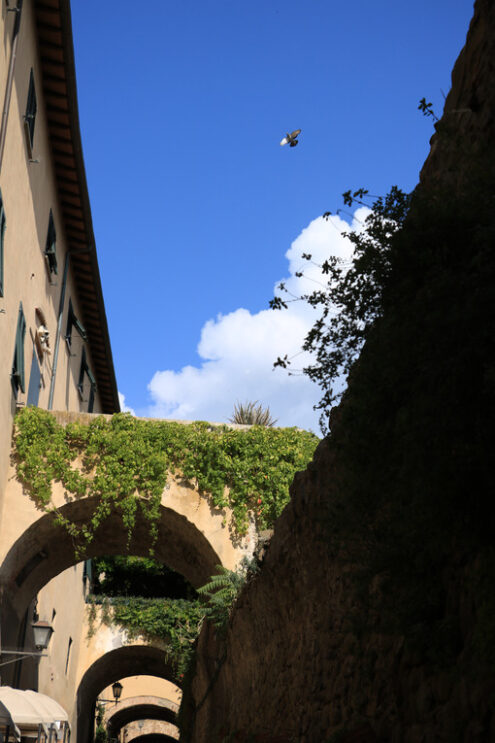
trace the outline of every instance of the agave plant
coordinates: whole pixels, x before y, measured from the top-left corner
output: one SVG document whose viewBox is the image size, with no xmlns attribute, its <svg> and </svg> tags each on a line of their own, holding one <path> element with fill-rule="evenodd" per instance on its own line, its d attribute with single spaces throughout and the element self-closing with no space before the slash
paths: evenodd
<svg viewBox="0 0 495 743">
<path fill-rule="evenodd" d="M 269 427 L 273 426 L 278 421 L 272 418 L 269 408 L 265 408 L 257 401 L 252 402 L 247 402 L 243 404 L 239 403 L 235 404 L 233 414 L 229 421 L 236 424 L 257 425 Z"/>
</svg>

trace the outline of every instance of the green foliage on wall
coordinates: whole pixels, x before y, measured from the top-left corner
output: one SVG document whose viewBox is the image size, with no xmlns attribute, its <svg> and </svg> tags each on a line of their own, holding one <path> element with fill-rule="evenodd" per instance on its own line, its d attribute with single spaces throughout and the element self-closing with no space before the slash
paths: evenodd
<svg viewBox="0 0 495 743">
<path fill-rule="evenodd" d="M 104 719 L 105 709 L 103 703 L 98 703 L 96 709 L 96 726 L 94 739 L 96 743 L 108 743 L 109 738 L 107 730 L 104 723 Z"/>
<path fill-rule="evenodd" d="M 209 582 L 199 589 L 198 593 L 204 597 L 203 601 L 195 599 L 147 598 L 140 596 L 97 596 L 93 595 L 88 598 L 89 610 L 88 616 L 90 637 L 95 633 L 99 607 L 99 620 L 107 626 L 117 625 L 126 630 L 129 640 L 143 637 L 151 642 L 159 640 L 165 644 L 168 659 L 175 669 L 178 681 L 183 678 L 189 667 L 194 649 L 194 644 L 205 618 L 213 624 L 220 633 L 224 632 L 237 597 L 249 577 L 257 572 L 256 562 L 244 559 L 236 572 L 218 565 L 218 574 L 212 576 Z M 153 570 L 153 564 L 147 568 Z"/>
<path fill-rule="evenodd" d="M 209 582 L 198 589 L 198 593 L 207 599 L 207 605 L 205 609 L 205 618 L 212 623 L 221 634 L 225 632 L 230 617 L 238 595 L 250 576 L 254 575 L 259 570 L 255 559 L 250 561 L 244 558 L 235 572 L 217 564 L 218 573 L 212 576 Z"/>
<path fill-rule="evenodd" d="M 195 599 L 196 591 L 181 574 L 172 570 L 166 565 L 149 558 L 144 558 L 133 556 L 110 556 L 92 558 L 92 594 L 106 596 L 139 596 L 145 598 L 159 598 L 166 597 L 176 599 Z"/>
<path fill-rule="evenodd" d="M 186 424 L 164 421 L 139 420 L 127 414 L 116 414 L 111 418 L 97 417 L 87 425 L 78 422 L 62 427 L 50 413 L 30 406 L 17 415 L 14 441 L 18 475 L 37 506 L 44 511 L 53 513 L 58 522 L 67 529 L 79 547 L 92 541 L 96 529 L 115 507 L 119 510 L 130 539 L 138 508 L 149 521 L 152 541 L 156 538 L 161 496 L 170 473 L 197 487 L 219 509 L 232 508 L 235 529 L 240 536 L 247 531 L 249 512 L 253 513 L 259 529 L 270 528 L 289 499 L 289 486 L 297 470 L 305 469 L 319 441 L 314 434 L 294 428 L 278 429 L 257 426 L 247 429 L 237 429 L 200 422 Z M 81 528 L 67 520 L 51 503 L 52 481 L 60 481 L 71 497 L 96 496 L 97 504 L 90 520 Z"/>
<path fill-rule="evenodd" d="M 189 601 L 182 599 L 148 599 L 140 597 L 121 597 L 108 598 L 94 597 L 89 599 L 90 607 L 89 614 L 90 634 L 94 633 L 94 624 L 97 617 L 97 606 L 101 607 L 100 620 L 108 626 L 117 625 L 125 629 L 130 640 L 142 637 L 151 642 L 159 640 L 165 644 L 167 657 L 174 668 L 178 681 L 183 676 L 189 664 L 193 650 L 193 645 L 199 633 L 206 609 L 197 600 Z"/>
</svg>

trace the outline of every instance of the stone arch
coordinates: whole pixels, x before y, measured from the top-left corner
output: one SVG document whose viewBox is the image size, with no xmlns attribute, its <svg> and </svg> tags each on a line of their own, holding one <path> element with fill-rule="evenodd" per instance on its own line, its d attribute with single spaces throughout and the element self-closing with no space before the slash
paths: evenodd
<svg viewBox="0 0 495 743">
<path fill-rule="evenodd" d="M 120 729 L 132 722 L 139 720 L 149 719 L 165 721 L 176 725 L 178 709 L 178 705 L 170 700 L 161 697 L 143 696 L 128 697 L 107 710 L 104 720 L 109 731 L 110 737 L 118 737 L 118 733 Z"/>
<path fill-rule="evenodd" d="M 107 653 L 92 664 L 86 671 L 79 684 L 76 701 L 77 711 L 77 743 L 86 743 L 91 740 L 92 731 L 91 724 L 94 719 L 94 713 L 96 698 L 104 689 L 120 679 L 130 675 L 151 675 L 170 681 L 178 686 L 171 664 L 167 661 L 165 651 L 161 649 L 147 645 L 131 645 L 121 647 Z"/>
<path fill-rule="evenodd" d="M 126 743 L 175 743 L 178 739 L 177 737 L 169 735 L 163 732 L 160 733 L 140 734 L 135 737 L 130 737 L 126 738 Z"/>
<path fill-rule="evenodd" d="M 56 524 L 51 514 L 46 514 L 26 529 L 9 550 L 0 569 L 0 581 L 4 602 L 8 595 L 10 609 L 20 618 L 32 599 L 51 579 L 80 560 L 76 559 L 72 540 L 66 529 Z M 194 587 L 204 584 L 215 571 L 215 566 L 223 562 L 202 532 L 187 518 L 174 510 L 161 505 L 158 526 L 158 538 L 154 546 L 155 558 L 185 576 Z M 150 539 L 148 521 L 139 508 L 136 514 L 136 522 L 129 545 L 127 530 L 123 524 L 120 513 L 116 510 L 100 525 L 91 544 L 87 547 L 84 557 L 126 554 L 145 557 L 149 555 Z M 61 513 L 77 525 L 87 523 L 96 504 L 96 498 L 83 498 L 66 504 L 59 509 Z"/>
<path fill-rule="evenodd" d="M 129 724 L 123 731 L 123 743 L 169 743 L 169 741 L 177 741 L 179 738 L 179 732 L 177 727 L 168 722 L 152 720 L 140 720 Z"/>
</svg>

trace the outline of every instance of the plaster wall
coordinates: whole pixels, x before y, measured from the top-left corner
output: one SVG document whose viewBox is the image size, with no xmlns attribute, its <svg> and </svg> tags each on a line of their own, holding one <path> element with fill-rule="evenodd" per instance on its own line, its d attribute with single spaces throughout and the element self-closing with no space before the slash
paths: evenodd
<svg viewBox="0 0 495 743">
<path fill-rule="evenodd" d="M 71 266 L 69 262 L 60 329 L 60 344 L 55 376 L 54 355 L 63 285 L 64 269 L 69 246 L 55 175 L 52 146 L 49 136 L 35 16 L 35 0 L 24 0 L 20 17 L 2 0 L 0 10 L 0 106 L 5 102 L 15 19 L 20 18 L 12 88 L 5 131 L 5 145 L 0 172 L 0 188 L 6 223 L 3 242 L 3 279 L 0 292 L 0 542 L 1 560 L 5 553 L 4 548 L 19 536 L 25 524 L 37 520 L 40 514 L 21 488 L 11 491 L 8 485 L 13 418 L 17 408 L 27 404 L 33 359 L 40 369 L 39 407 L 48 408 L 51 387 L 53 383 L 53 407 L 64 410 L 83 411 L 89 409 L 89 380 L 86 375 L 81 395 L 78 388 L 84 339 L 73 328 L 70 348 L 66 340 L 69 300 L 76 316 L 84 326 L 84 319 Z M 0 646 L 32 648 L 31 623 L 35 607 L 40 618 L 51 622 L 55 630 L 45 658 L 25 660 L 2 668 L 2 681 L 23 688 L 37 688 L 55 699 L 70 712 L 73 707 L 83 620 L 85 615 L 83 565 L 78 563 L 64 570 L 31 596 L 28 608 L 17 615 L 9 607 L 16 585 L 1 586 L 0 593 L 2 612 L 7 604 L 7 619 L 3 615 Z M 25 391 L 14 389 L 11 378 L 19 310 L 21 302 L 26 324 L 24 343 Z M 34 76 L 37 104 L 32 153 L 28 147 L 24 121 L 31 69 Z M 53 217 L 56 234 L 57 273 L 50 272 L 45 253 L 50 211 Z M 49 352 L 36 345 L 37 328 L 43 323 L 49 331 Z M 93 359 L 89 343 L 84 343 L 88 367 L 93 370 Z M 96 389 L 93 408 L 96 413 L 103 409 Z"/>
<path fill-rule="evenodd" d="M 139 676 L 129 676 L 119 680 L 123 687 L 121 698 L 120 702 L 137 697 L 156 697 L 166 699 L 180 706 L 182 694 L 181 690 L 173 683 L 157 677 L 145 675 Z M 108 686 L 102 693 L 101 696 L 107 699 L 113 699 L 112 687 Z"/>
<path fill-rule="evenodd" d="M 254 550 L 257 536 L 254 523 L 250 528 L 245 538 L 238 539 L 233 536 L 232 525 L 232 513 L 227 509 L 214 508 L 207 497 L 199 493 L 196 487 L 183 485 L 176 477 L 170 475 L 162 495 L 161 505 L 184 517 L 195 526 L 211 545 L 223 566 L 233 570 L 245 556 L 250 556 Z M 0 564 L 12 546 L 32 524 L 39 519 L 40 513 L 16 477 L 15 465 L 11 463 L 8 472 L 4 498 L 4 508 L 6 512 L 16 512 L 16 519 L 5 519 L 2 527 L 0 545 Z M 92 419 L 91 415 L 60 411 L 55 414 L 56 419 L 63 424 L 76 420 L 85 423 Z M 60 483 L 52 483 L 52 505 L 59 507 L 64 506 L 69 501 L 64 489 Z"/>
<path fill-rule="evenodd" d="M 74 690 L 77 686 L 80 654 L 84 651 L 84 636 L 86 612 L 85 597 L 89 587 L 84 577 L 83 563 L 78 563 L 63 572 L 47 584 L 38 595 L 37 609 L 40 619 L 47 620 L 52 624 L 54 631 L 47 653 L 48 657 L 40 659 L 39 670 L 38 690 L 57 700 L 72 717 L 74 702 Z M 74 730 L 75 720 L 70 719 L 71 726 Z"/>
<path fill-rule="evenodd" d="M 38 405 L 47 409 L 51 382 L 54 373 L 53 358 L 65 260 L 68 245 L 58 196 L 48 131 L 33 11 L 33 0 L 26 0 L 23 4 L 3 160 L 0 175 L 0 186 L 5 214 L 3 290 L 0 300 L 0 542 L 4 540 L 3 524 L 12 515 L 3 498 L 8 467 L 13 416 L 17 406 L 26 405 L 33 357 L 37 358 L 40 367 L 41 381 Z M 76 315 L 83 322 L 72 274 L 69 268 L 61 329 L 61 339 L 52 406 L 57 409 L 87 410 L 90 390 L 84 389 L 82 398 L 77 388 L 83 344 L 77 332 L 73 331 L 73 341 L 70 350 L 64 339 L 67 326 L 69 298 Z M 23 308 L 26 324 L 24 347 L 25 363 L 25 390 L 14 393 L 11 376 L 20 303 Z M 8 12 L 2 2 L 0 33 L 3 44 L 0 50 L 0 102 L 4 96 L 15 12 Z M 24 122 L 31 68 L 34 75 L 37 103 L 32 159 L 29 157 Z M 44 253 L 51 209 L 56 231 L 57 274 L 50 273 Z M 49 333 L 51 353 L 37 353 L 34 344 L 37 329 L 41 322 L 35 308 L 41 310 Z M 92 367 L 91 350 L 86 344 L 87 364 Z M 96 392 L 94 411 L 102 409 Z"/>
<path fill-rule="evenodd" d="M 149 645 L 148 641 L 142 638 L 134 640 L 129 640 L 126 631 L 114 626 L 108 626 L 101 621 L 101 609 L 97 606 L 95 619 L 90 622 L 89 613 L 89 605 L 85 605 L 84 609 L 81 613 L 81 620 L 79 636 L 79 650 L 74 678 L 74 689 L 78 687 L 81 680 L 86 672 L 94 663 L 113 650 L 130 645 Z M 180 692 L 175 685 L 167 681 L 151 676 L 132 676 L 121 680 L 123 687 L 121 700 L 139 695 L 165 696 L 174 702 Z M 114 699 L 111 685 L 102 690 L 96 690 L 102 698 L 112 700 Z M 165 647 L 160 644 L 155 643 L 156 647 Z M 165 695 L 169 693 L 174 695 L 170 697 Z"/>
</svg>

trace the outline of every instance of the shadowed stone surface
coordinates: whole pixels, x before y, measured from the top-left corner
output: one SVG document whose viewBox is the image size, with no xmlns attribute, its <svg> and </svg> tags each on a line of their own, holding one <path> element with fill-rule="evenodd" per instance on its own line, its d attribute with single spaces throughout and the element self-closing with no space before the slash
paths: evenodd
<svg viewBox="0 0 495 743">
<path fill-rule="evenodd" d="M 278 520 L 260 572 L 240 594 L 225 639 L 205 624 L 199 642 L 195 677 L 183 700 L 189 726 L 181 738 L 188 743 L 219 743 L 227 738 L 243 743 L 431 743 L 486 743 L 495 739 L 493 646 L 493 521 L 493 450 L 490 444 L 494 413 L 493 230 L 495 122 L 495 2 L 477 0 L 466 46 L 453 71 L 453 83 L 404 231 L 401 283 L 409 291 L 393 301 L 375 327 L 351 375 L 349 390 L 332 422 L 332 436 L 322 442 L 306 472 L 295 476 L 290 503 Z M 470 214 L 461 213 L 463 245 L 458 244 L 446 217 L 457 216 L 439 207 L 462 203 L 465 194 L 474 195 Z M 414 533 L 401 510 L 419 492 L 429 518 L 418 512 Z M 413 209 L 422 199 L 431 206 L 428 216 L 435 220 L 436 197 L 441 218 L 438 229 Z M 400 569 L 399 575 L 413 576 L 393 594 L 382 587 Z M 363 556 L 380 564 L 377 554 L 387 558 L 373 574 Z M 401 622 L 385 624 L 385 608 L 392 620 L 401 613 Z M 415 266 L 414 281 L 405 268 Z M 388 552 L 382 551 L 386 535 Z"/>
</svg>

